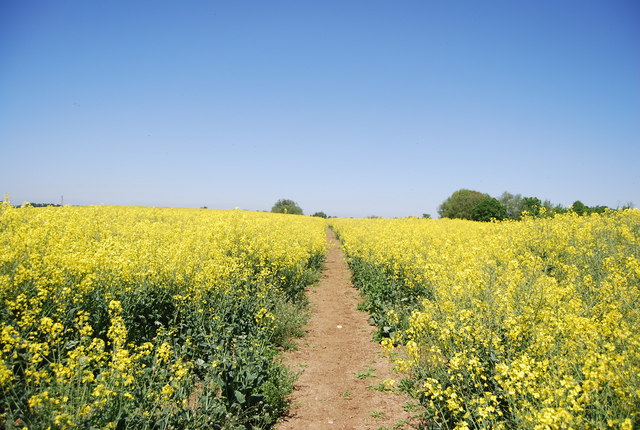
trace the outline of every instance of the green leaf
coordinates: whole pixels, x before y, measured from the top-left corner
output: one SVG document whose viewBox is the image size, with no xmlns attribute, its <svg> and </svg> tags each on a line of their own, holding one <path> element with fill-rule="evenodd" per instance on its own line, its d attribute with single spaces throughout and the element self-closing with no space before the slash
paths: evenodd
<svg viewBox="0 0 640 430">
<path fill-rule="evenodd" d="M 242 393 L 236 390 L 235 389 L 234 393 L 236 400 L 241 404 L 245 403 L 246 399 L 245 395 Z"/>
</svg>

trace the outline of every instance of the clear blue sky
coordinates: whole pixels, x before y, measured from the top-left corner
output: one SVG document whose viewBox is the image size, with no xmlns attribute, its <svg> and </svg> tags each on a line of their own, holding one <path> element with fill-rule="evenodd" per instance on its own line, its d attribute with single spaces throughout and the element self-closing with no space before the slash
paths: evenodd
<svg viewBox="0 0 640 430">
<path fill-rule="evenodd" d="M 98 204 L 232 208 L 268 211 L 278 198 L 292 198 L 309 214 L 318 211 L 342 217 L 436 215 L 439 204 L 458 188 L 470 188 L 498 196 L 505 190 L 568 205 L 578 199 L 589 205 L 640 204 L 640 1 L 625 1 L 209 1 L 56 1 L 9 0 L 0 2 L 0 193 L 10 193 L 12 202 L 59 202 L 63 194 L 65 204 Z"/>
</svg>

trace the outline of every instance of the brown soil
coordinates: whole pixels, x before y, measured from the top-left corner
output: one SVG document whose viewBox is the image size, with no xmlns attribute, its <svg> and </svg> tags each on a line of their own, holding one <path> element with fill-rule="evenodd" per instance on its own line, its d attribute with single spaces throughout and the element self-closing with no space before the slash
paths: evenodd
<svg viewBox="0 0 640 430">
<path fill-rule="evenodd" d="M 327 230 L 329 248 L 320 283 L 308 290 L 312 313 L 306 328 L 307 334 L 297 342 L 299 349 L 285 352 L 285 361 L 289 368 L 300 374 L 290 399 L 291 407 L 287 416 L 275 427 L 279 430 L 297 429 L 344 429 L 417 428 L 417 420 L 404 410 L 407 399 L 399 394 L 374 389 L 386 379 L 399 379 L 393 372 L 389 361 L 382 355 L 380 346 L 372 340 L 373 327 L 368 323 L 369 315 L 357 310 L 358 303 L 362 300 L 358 290 L 351 284 L 351 273 L 345 261 L 343 253 L 332 231 Z"/>
</svg>

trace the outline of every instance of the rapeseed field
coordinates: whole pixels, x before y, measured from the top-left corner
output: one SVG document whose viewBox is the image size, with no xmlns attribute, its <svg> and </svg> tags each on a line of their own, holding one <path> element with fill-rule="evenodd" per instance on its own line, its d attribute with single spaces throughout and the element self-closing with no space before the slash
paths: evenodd
<svg viewBox="0 0 640 430">
<path fill-rule="evenodd" d="M 460 429 L 560 429 L 640 428 L 640 210 L 623 210 L 585 216 L 572 213 L 545 218 L 529 218 L 516 222 L 484 223 L 459 220 L 396 219 L 330 220 L 342 242 L 357 285 L 367 297 L 363 308 L 372 313 L 372 319 L 379 327 L 378 336 L 404 379 L 396 385 L 416 398 L 426 410 L 425 422 L 433 428 Z"/>
<path fill-rule="evenodd" d="M 320 266 L 326 249 L 324 220 L 308 217 L 223 210 L 117 207 L 82 207 L 14 208 L 5 203 L 0 208 L 0 428 L 17 429 L 124 429 L 269 427 L 283 410 L 292 377 L 276 359 L 277 349 L 297 327 L 304 289 Z"/>
<path fill-rule="evenodd" d="M 316 276 L 326 250 L 325 219 L 241 211 L 120 207 L 15 208 L 4 203 L 0 213 L 0 428 L 22 429 L 109 428 L 163 429 L 172 428 L 269 428 L 286 407 L 285 396 L 291 388 L 292 376 L 277 359 L 277 350 L 299 326 L 305 286 Z M 379 327 L 378 338 L 402 377 L 400 381 L 384 380 L 385 388 L 405 390 L 423 405 L 427 427 L 451 429 L 491 429 L 640 428 L 640 210 L 623 210 L 578 217 L 575 213 L 490 224 L 458 220 L 396 219 L 332 219 L 328 222 L 340 237 L 357 285 L 366 296 L 362 307 Z"/>
</svg>

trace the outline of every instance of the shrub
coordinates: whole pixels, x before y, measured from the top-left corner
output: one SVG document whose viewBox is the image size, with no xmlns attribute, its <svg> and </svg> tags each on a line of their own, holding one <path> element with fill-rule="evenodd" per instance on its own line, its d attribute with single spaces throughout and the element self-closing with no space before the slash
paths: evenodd
<svg viewBox="0 0 640 430">
<path fill-rule="evenodd" d="M 279 199 L 274 205 L 271 210 L 271 212 L 276 213 L 293 214 L 302 215 L 303 211 L 295 201 L 287 199 Z"/>
</svg>

